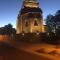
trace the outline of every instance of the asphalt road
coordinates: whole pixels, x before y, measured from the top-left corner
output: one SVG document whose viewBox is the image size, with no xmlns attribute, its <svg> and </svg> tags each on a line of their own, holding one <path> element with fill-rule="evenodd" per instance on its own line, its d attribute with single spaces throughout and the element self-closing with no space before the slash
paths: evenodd
<svg viewBox="0 0 60 60">
<path fill-rule="evenodd" d="M 14 47 L 9 44 L 4 43 L 0 43 L 0 60 L 51 60 L 53 59 L 49 59 L 45 57 L 37 55 L 30 53 L 29 53 L 25 51 L 20 50 Z"/>
<path fill-rule="evenodd" d="M 19 55 L 20 51 L 12 46 L 8 44 L 4 43 L 0 43 L 0 60 L 19 60 Z"/>
</svg>

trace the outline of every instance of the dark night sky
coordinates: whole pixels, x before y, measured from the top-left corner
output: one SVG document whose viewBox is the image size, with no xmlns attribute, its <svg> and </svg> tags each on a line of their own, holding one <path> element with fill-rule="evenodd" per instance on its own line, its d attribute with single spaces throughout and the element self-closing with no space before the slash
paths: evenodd
<svg viewBox="0 0 60 60">
<path fill-rule="evenodd" d="M 19 11 L 21 9 L 22 1 L 24 0 L 0 0 L 0 27 L 1 27 L 9 23 L 11 23 L 15 28 L 16 26 L 16 22 Z M 47 18 L 45 17 L 49 14 L 55 14 L 56 11 L 60 9 L 60 0 L 39 0 L 40 4 L 41 9 L 42 7 L 43 13 L 43 18 Z"/>
</svg>

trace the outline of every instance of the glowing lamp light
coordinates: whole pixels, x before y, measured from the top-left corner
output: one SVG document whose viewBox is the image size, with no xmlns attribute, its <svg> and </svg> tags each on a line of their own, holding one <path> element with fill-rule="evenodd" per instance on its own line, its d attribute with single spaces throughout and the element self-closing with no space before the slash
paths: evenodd
<svg viewBox="0 0 60 60">
<path fill-rule="evenodd" d="M 38 35 L 39 35 L 39 32 L 35 33 Z"/>
<path fill-rule="evenodd" d="M 22 33 L 23 36 L 26 34 Z"/>
<path fill-rule="evenodd" d="M 46 34 L 49 35 L 49 33 Z"/>
</svg>

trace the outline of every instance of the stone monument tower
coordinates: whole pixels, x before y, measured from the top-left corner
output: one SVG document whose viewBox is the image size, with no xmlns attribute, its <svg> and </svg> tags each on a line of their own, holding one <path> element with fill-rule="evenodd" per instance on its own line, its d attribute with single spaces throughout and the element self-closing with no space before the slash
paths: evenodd
<svg viewBox="0 0 60 60">
<path fill-rule="evenodd" d="M 17 34 L 25 32 L 23 33 L 33 33 L 40 32 L 38 33 L 43 32 L 42 28 L 43 30 L 43 20 L 42 11 L 40 7 L 39 6 L 39 2 L 36 1 L 38 0 L 24 0 L 23 3 L 23 5 L 18 15 L 17 20 L 17 25 L 16 30 L 17 28 Z"/>
</svg>

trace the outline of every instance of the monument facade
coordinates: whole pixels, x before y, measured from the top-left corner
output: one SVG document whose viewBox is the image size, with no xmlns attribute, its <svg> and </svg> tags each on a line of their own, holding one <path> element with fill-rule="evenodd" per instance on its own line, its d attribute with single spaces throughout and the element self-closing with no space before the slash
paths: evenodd
<svg viewBox="0 0 60 60">
<path fill-rule="evenodd" d="M 43 13 L 41 8 L 39 6 L 39 2 L 36 0 L 24 0 L 23 3 L 23 5 L 18 15 L 17 20 L 17 27 L 16 25 L 17 34 L 24 33 L 34 33 L 39 32 L 40 33 L 44 32 L 43 21 L 43 17 L 42 13 Z"/>
</svg>

